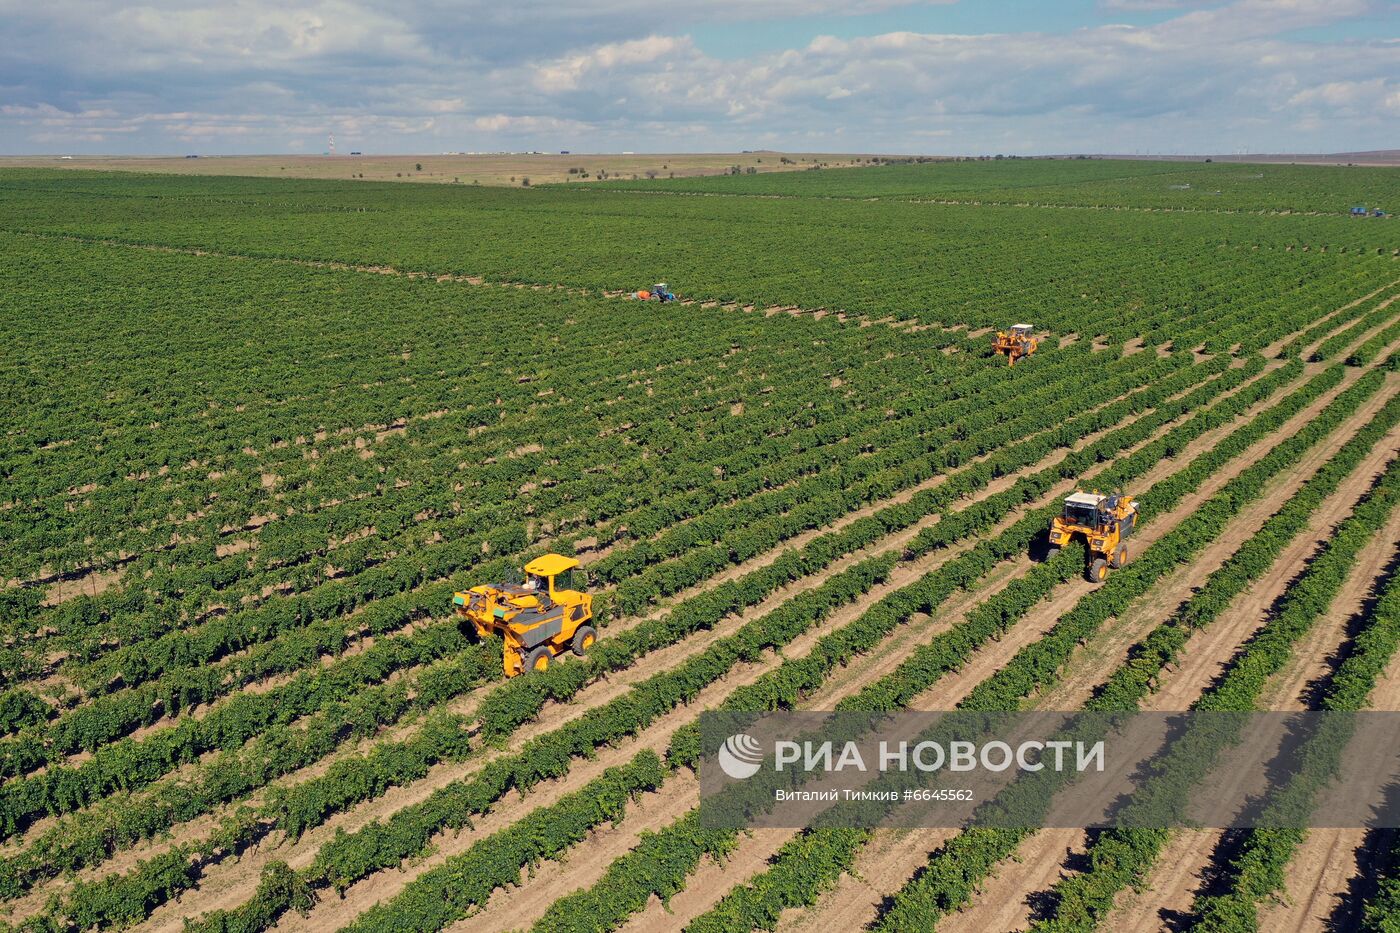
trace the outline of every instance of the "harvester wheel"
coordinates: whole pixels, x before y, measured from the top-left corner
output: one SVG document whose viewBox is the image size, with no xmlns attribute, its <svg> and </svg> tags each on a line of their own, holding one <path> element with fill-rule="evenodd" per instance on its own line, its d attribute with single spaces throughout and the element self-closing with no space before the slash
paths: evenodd
<svg viewBox="0 0 1400 933">
<path fill-rule="evenodd" d="M 525 672 L 538 671 L 542 672 L 548 669 L 553 656 L 550 647 L 546 645 L 541 645 L 530 652 L 527 656 L 525 662 Z"/>
<path fill-rule="evenodd" d="M 1096 558 L 1090 566 L 1086 574 L 1087 579 L 1093 583 L 1101 583 L 1105 581 L 1108 574 L 1108 562 L 1103 558 Z"/>
<path fill-rule="evenodd" d="M 1060 546 L 1054 545 L 1048 545 L 1045 554 L 1045 559 L 1047 562 L 1057 556 L 1061 550 Z"/>
<path fill-rule="evenodd" d="M 575 655 L 583 657 L 596 640 L 597 634 L 596 630 L 590 626 L 580 626 L 576 631 L 572 641 L 572 650 Z"/>
<path fill-rule="evenodd" d="M 1111 565 L 1115 568 L 1121 568 L 1127 565 L 1129 558 L 1129 549 L 1125 542 L 1121 544 L 1116 548 Z"/>
</svg>

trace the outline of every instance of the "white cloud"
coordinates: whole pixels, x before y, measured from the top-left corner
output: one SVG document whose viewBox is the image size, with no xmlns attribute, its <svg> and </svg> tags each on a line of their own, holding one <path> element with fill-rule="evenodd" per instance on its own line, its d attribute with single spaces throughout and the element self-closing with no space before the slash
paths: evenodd
<svg viewBox="0 0 1400 933">
<path fill-rule="evenodd" d="M 515 116 L 504 114 L 495 115 L 476 117 L 471 122 L 471 126 L 477 130 L 494 133 L 511 132 L 576 132 L 588 126 L 576 121 L 551 117 L 525 116 Z"/>
<path fill-rule="evenodd" d="M 1164 37 L 1183 42 L 1204 42 L 1215 44 L 1275 36 L 1294 30 L 1325 25 L 1372 12 L 1376 6 L 1375 0 L 1236 0 L 1221 7 L 1190 12 L 1152 28 Z"/>
<path fill-rule="evenodd" d="M 691 56 L 695 51 L 688 39 L 675 37 L 653 35 L 646 38 L 605 44 L 584 52 L 573 54 L 536 66 L 534 85 L 544 92 L 574 91 L 587 76 L 630 66 L 643 65 L 674 58 L 679 55 Z"/>
<path fill-rule="evenodd" d="M 1289 105 L 1312 111 L 1327 111 L 1337 116 L 1350 117 L 1381 116 L 1400 117 L 1400 81 L 1377 78 L 1361 81 L 1334 81 L 1306 88 L 1289 97 Z"/>
<path fill-rule="evenodd" d="M 910 0 L 829 0 L 603 1 L 588 5 L 522 0 L 512 4 L 315 0 L 289 5 L 250 0 L 207 6 L 164 0 L 122 5 L 114 0 L 53 0 L 41 7 L 0 0 L 14 39 L 0 49 L 0 134 L 13 148 L 50 149 L 64 140 L 145 151 L 182 149 L 188 141 L 212 151 L 268 151 L 300 138 L 316 150 L 331 130 L 343 148 L 392 151 L 507 148 L 637 149 L 830 148 L 905 151 L 936 144 L 943 152 L 1112 150 L 1347 149 L 1383 146 L 1400 104 L 1400 42 L 1389 36 L 1363 42 L 1303 42 L 1291 32 L 1376 11 L 1372 0 L 1102 0 L 1103 10 L 1169 9 L 1177 14 L 1155 26 L 1093 25 L 1048 36 L 1009 28 L 995 35 L 953 35 L 894 30 L 864 37 L 819 36 L 801 47 L 725 58 L 709 52 L 689 36 L 689 25 L 721 18 L 743 31 L 747 23 L 809 12 L 897 11 Z"/>
</svg>

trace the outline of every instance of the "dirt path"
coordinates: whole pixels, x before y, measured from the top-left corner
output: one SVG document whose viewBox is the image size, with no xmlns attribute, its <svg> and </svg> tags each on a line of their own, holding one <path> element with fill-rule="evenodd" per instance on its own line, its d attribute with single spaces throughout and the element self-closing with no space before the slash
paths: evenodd
<svg viewBox="0 0 1400 933">
<path fill-rule="evenodd" d="M 941 922 L 940 930 L 969 931 L 990 927 L 1000 930 L 1023 929 L 1030 924 L 1032 908 L 1050 886 L 1077 867 L 1083 833 L 1057 830 L 1037 833 L 1019 848 L 1016 866 L 1008 866 L 984 886 L 972 907 Z M 1181 571 L 1154 589 L 1147 599 L 1156 603 L 1140 623 L 1122 627 L 1130 632 L 1129 645 L 1169 615 L 1171 610 L 1259 528 L 1295 484 L 1288 483 L 1242 515 L 1199 562 L 1193 562 L 1190 575 Z M 1396 452 L 1388 445 L 1381 445 L 1315 514 L 1298 548 L 1308 554 L 1322 543 Z M 1267 604 L 1282 593 L 1296 573 L 1297 564 L 1281 560 L 1274 566 L 1287 568 L 1286 572 L 1272 573 L 1250 589 Z M 1285 672 L 1279 683 L 1271 682 L 1270 688 L 1281 695 L 1301 697 L 1309 665 L 1300 663 L 1298 674 L 1291 677 Z M 1332 654 L 1342 640 L 1344 626 L 1336 626 L 1331 638 L 1322 638 L 1308 655 L 1315 658 Z M 1360 568 L 1359 583 L 1349 582 L 1349 588 L 1357 593 L 1357 605 L 1373 581 L 1372 569 Z M 1080 664 L 1079 681 L 1098 680 L 1109 664 Z M 1046 709 L 1072 709 L 1073 698 L 1056 691 Z M 1184 657 L 1201 661 L 1200 670 L 1214 669 L 1216 659 L 1187 648 Z M 1303 461 L 1299 469 L 1310 474 L 1320 463 Z M 1152 705 L 1159 709 L 1185 709 L 1173 703 Z M 1396 518 L 1391 533 L 1400 533 L 1400 517 Z M 1189 703 L 1186 693 L 1176 690 L 1174 696 Z M 1304 708 L 1300 702 L 1287 707 L 1280 705 L 1267 708 Z M 1325 446 L 1323 460 L 1335 448 Z M 1092 644 L 1085 651 L 1095 657 Z M 1279 929 L 1295 929 L 1286 923 Z M 1400 439 L 1400 430 L 1390 436 Z M 1014 911 L 1007 903 L 1019 905 Z"/>
<path fill-rule="evenodd" d="M 909 877 L 949 832 L 925 830 L 900 834 L 882 833 L 859 854 L 856 870 L 842 876 L 835 891 L 827 895 L 811 910 L 788 912 L 780 929 L 817 930 L 855 928 L 874 919 L 884 895 L 895 888 L 888 879 Z M 725 892 L 754 873 L 741 874 L 743 865 L 761 869 L 766 858 L 784 842 L 781 834 L 762 833 L 743 840 L 736 855 L 723 867 L 706 860 L 697 876 L 671 901 L 669 914 L 656 901 L 627 925 L 628 930 L 657 930 L 676 926 L 711 907 Z M 1041 637 L 1085 591 L 1077 579 L 1060 588 L 1044 603 L 1034 609 L 995 647 L 978 652 L 965 668 L 941 679 L 937 685 L 910 704 L 915 709 L 946 709 L 956 703 L 972 686 L 995 671 L 1021 647 Z M 899 652 L 877 650 L 854 662 L 811 699 L 811 708 L 823 708 L 892 669 L 903 658 L 886 659 Z M 1171 514 L 1143 527 L 1143 547 L 1167 532 L 1232 477 L 1272 449 L 1273 441 L 1259 444 L 1187 498 Z M 1185 464 L 1199 451 L 1189 450 L 1180 457 L 1155 466 L 1141 484 L 1145 487 Z M 1335 394 L 1329 393 L 1289 421 L 1280 434 L 1291 434 L 1310 420 Z M 1085 682 L 1077 704 L 1083 702 L 1096 679 Z M 1198 439 L 1203 451 L 1219 440 L 1216 436 Z M 1348 421 L 1347 431 L 1364 422 L 1361 414 Z M 1238 421 L 1217 430 L 1222 433 L 1232 430 Z M 998 568 L 1008 577 L 1015 571 Z"/>
<path fill-rule="evenodd" d="M 1333 530 L 1350 512 L 1355 502 L 1396 454 L 1395 441 L 1400 438 L 1400 430 L 1387 435 L 1391 443 L 1374 450 L 1342 485 L 1312 516 L 1307 530 L 1288 545 L 1273 565 L 1210 626 L 1191 634 L 1175 670 L 1162 677 L 1160 690 L 1143 705 L 1145 709 L 1170 711 L 1186 709 L 1223 671 L 1241 644 L 1266 622 L 1274 604 Z M 1297 693 L 1307 677 L 1295 674 L 1291 679 L 1272 680 L 1260 702 L 1262 708 L 1299 708 L 1296 704 L 1284 705 L 1274 691 Z M 1329 639 L 1318 633 L 1329 627 L 1320 624 L 1307 639 L 1314 659 L 1325 656 Z M 1315 449 L 1323 461 L 1336 449 L 1329 444 Z M 1340 641 L 1341 631 L 1334 631 L 1330 644 L 1334 647 Z M 1320 466 L 1319 457 L 1309 456 L 1313 468 Z M 1275 498 L 1271 505 L 1276 508 L 1280 500 Z"/>
<path fill-rule="evenodd" d="M 948 915 L 939 922 L 938 929 L 944 933 L 980 933 L 991 930 L 1004 931 L 1027 929 L 1034 916 L 1043 889 L 1067 873 L 1064 866 L 1086 856 L 1087 834 L 1083 829 L 1054 828 L 1039 831 L 1023 843 L 1015 855 L 1015 863 L 1003 866 L 990 878 L 981 885 L 971 905 L 965 910 Z"/>
<path fill-rule="evenodd" d="M 1348 652 L 1357 628 L 1364 621 L 1366 604 L 1374 594 L 1378 583 L 1383 583 L 1386 568 L 1394 564 L 1396 555 L 1394 542 L 1400 541 L 1400 514 L 1393 514 L 1381 530 L 1375 545 L 1361 553 L 1328 613 L 1323 616 L 1296 648 L 1287 666 L 1272 679 L 1261 698 L 1260 708 L 1293 711 L 1315 709 L 1333 674 Z M 1392 444 L 1400 443 L 1400 431 L 1391 436 Z M 1400 447 L 1390 450 L 1392 460 L 1400 451 Z"/>
<path fill-rule="evenodd" d="M 1360 900 L 1357 894 L 1369 890 L 1370 859 L 1373 853 L 1367 848 L 1367 834 L 1363 831 L 1348 829 L 1314 829 L 1308 836 L 1286 869 L 1287 900 L 1279 904 L 1265 905 L 1261 910 L 1261 926 L 1265 928 L 1319 930 L 1343 930 L 1355 928 L 1359 918 Z M 1392 659 L 1372 695 L 1371 709 L 1400 712 L 1400 655 Z"/>
<path fill-rule="evenodd" d="M 614 860 L 626 854 L 637 842 L 636 833 L 660 831 L 676 819 L 675 797 L 696 799 L 699 793 L 699 782 L 692 772 L 685 770 L 668 780 L 667 793 L 647 795 L 629 806 L 625 818 L 630 831 L 622 833 L 603 827 L 584 840 L 560 867 L 570 874 L 579 869 L 596 880 Z M 541 916 L 561 893 L 559 872 L 549 865 L 540 869 L 532 877 L 523 873 L 521 886 L 507 890 L 498 888 L 479 912 L 448 927 L 458 933 L 504 933 L 526 929 Z"/>
<path fill-rule="evenodd" d="M 692 707 L 681 707 L 661 719 L 638 739 L 621 742 L 609 749 L 610 755 L 579 761 L 563 779 L 541 783 L 528 796 L 507 795 L 493 811 L 474 820 L 473 828 L 434 839 L 436 847 L 429 855 L 406 863 L 402 871 L 382 871 L 351 886 L 343 899 L 327 891 L 308 919 L 292 914 L 277 927 L 282 930 L 337 929 L 379 900 L 392 896 L 415 877 L 469 847 L 478 840 L 514 822 L 538 807 L 540 798 L 562 796 L 598 776 L 606 768 L 627 760 L 644 748 L 663 753 L 675 731 L 695 718 Z M 212 909 L 239 907 L 251 894 L 261 866 L 237 864 L 231 871 L 211 874 L 196 892 L 157 910 L 147 925 L 150 929 L 175 932 L 182 929 L 183 918 L 196 916 Z M 375 802 L 378 806 L 356 808 L 348 817 L 314 829 L 298 843 L 279 847 L 268 855 L 287 861 L 293 868 L 303 868 L 312 862 L 321 844 L 333 838 L 338 828 L 352 833 L 373 821 L 426 797 L 443 784 L 435 781 L 421 780 L 405 788 L 395 788 Z M 733 686 L 733 681 L 719 681 L 699 694 L 696 704 L 712 705 L 720 702 Z M 756 679 L 765 667 L 762 662 L 744 665 L 734 676 L 740 680 Z M 672 788 L 669 781 L 662 793 Z"/>
<path fill-rule="evenodd" d="M 1259 915 L 1260 929 L 1318 933 L 1355 928 L 1357 918 L 1343 918 L 1346 906 L 1344 899 L 1353 881 L 1363 869 L 1367 834 L 1364 830 L 1327 828 L 1311 830 L 1285 869 L 1285 894 L 1282 900 L 1261 905 Z"/>
<path fill-rule="evenodd" d="M 1342 305 L 1323 316 L 1314 320 L 1308 327 L 1314 326 L 1325 321 L 1333 321 L 1340 314 L 1400 284 L 1399 278 L 1360 297 Z M 1261 352 L 1265 357 L 1272 357 L 1295 336 L 1291 334 L 1275 341 L 1264 348 Z M 1307 359 L 1320 343 L 1327 338 L 1329 334 L 1304 347 L 1300 348 L 1303 358 Z M 1393 296 L 1385 302 L 1388 304 L 1394 300 Z"/>
<path fill-rule="evenodd" d="M 908 876 L 950 832 L 942 830 L 923 830 L 903 833 L 882 833 L 863 851 L 856 871 L 842 876 L 836 890 L 811 911 L 789 911 L 780 929 L 852 929 L 873 918 L 885 894 L 865 879 L 875 879 L 882 889 L 889 886 L 877 880 Z M 687 887 L 672 899 L 669 914 L 656 901 L 623 928 L 628 931 L 660 931 L 675 928 L 680 922 L 708 910 L 726 891 L 757 873 L 789 834 L 766 831 L 749 835 L 736 853 L 722 865 L 707 859 Z M 812 708 L 820 708 L 896 667 L 908 652 L 882 650 L 869 653 L 838 674 L 811 701 Z M 980 653 L 966 669 L 949 676 L 911 705 L 918 709 L 947 708 L 973 684 L 1001 664 Z M 1002 640 L 1012 650 L 1032 641 L 1054 624 L 1064 603 L 1052 600 L 1052 606 L 1035 611 Z M 1144 486 L 1168 474 L 1176 466 L 1212 446 L 1239 421 L 1198 438 L 1178 459 L 1155 466 L 1144 480 Z M 1013 570 L 999 567 L 1000 583 L 1009 582 Z M 1306 419 L 1306 412 L 1291 426 L 1296 430 Z M 1074 595 L 1073 581 L 1064 591 Z M 921 640 L 910 636 L 911 648 Z"/>
<path fill-rule="evenodd" d="M 1163 848 L 1140 890 L 1130 889 L 1122 894 L 1103 926 L 1118 933 L 1157 933 L 1190 914 L 1195 892 L 1203 882 L 1198 873 L 1220 841 L 1220 832 L 1216 830 L 1185 830 L 1174 834 Z"/>
<path fill-rule="evenodd" d="M 1114 929 L 1151 930 L 1165 918 L 1180 917 L 1190 910 L 1194 896 L 1223 836 L 1218 830 L 1195 830 L 1176 833 L 1162 852 L 1141 893 L 1130 893 L 1110 918 Z M 1329 613 L 1300 645 L 1295 660 L 1270 683 L 1260 704 L 1265 708 L 1302 709 L 1312 675 L 1326 665 L 1328 656 L 1336 653 L 1346 636 L 1345 625 L 1333 622 L 1337 613 Z M 1227 623 L 1225 629 L 1240 629 L 1230 623 L 1239 617 L 1246 621 L 1246 631 L 1236 633 L 1236 640 L 1213 638 L 1204 646 L 1187 645 L 1181 683 L 1195 684 L 1202 690 L 1218 675 L 1239 644 L 1262 623 L 1263 617 L 1231 607 L 1216 624 Z M 1236 603 L 1264 613 L 1284 591 L 1310 553 L 1315 551 L 1320 541 L 1316 533 L 1302 536 L 1258 584 Z M 1357 498 L 1378 472 L 1375 454 L 1326 504 L 1319 518 L 1329 532 L 1348 510 L 1339 509 L 1336 501 L 1345 491 Z M 1377 548 L 1363 556 L 1364 563 L 1348 581 L 1346 589 L 1357 601 L 1374 579 L 1379 563 L 1390 557 L 1389 549 Z M 1302 858 L 1317 869 L 1329 862 L 1315 852 Z M 1392 542 L 1400 531 L 1400 520 L 1393 517 L 1386 530 Z M 1185 708 L 1174 704 L 1153 706 L 1159 709 Z M 1326 846 L 1328 839 L 1322 835 L 1316 844 Z M 1302 902 L 1314 900 L 1312 896 L 1302 895 Z M 1336 845 L 1346 845 L 1344 840 L 1332 839 Z M 1318 877 L 1318 886 L 1330 883 Z M 1174 694 L 1181 697 L 1179 685 Z"/>
<path fill-rule="evenodd" d="M 1347 895 L 1361 871 L 1367 836 L 1365 829 L 1312 829 L 1286 868 L 1285 899 L 1261 908 L 1261 929 L 1323 930 L 1338 922 L 1347 923 L 1337 914 L 1347 912 Z M 1388 578 L 1400 554 L 1393 548 L 1375 548 L 1363 554 L 1355 575 L 1349 579 L 1327 619 L 1328 628 L 1349 634 L 1361 621 L 1372 597 Z M 1393 658 L 1373 694 L 1370 709 L 1400 712 L 1400 657 Z M 1319 671 L 1332 669 L 1330 665 L 1304 665 L 1310 685 L 1316 683 Z M 1385 530 L 1391 542 L 1400 541 L 1400 519 L 1393 518 Z M 1308 699 L 1313 690 L 1307 689 L 1292 695 L 1299 700 Z"/>
<path fill-rule="evenodd" d="M 1069 672 L 1060 685 L 1037 699 L 1036 706 L 1045 709 L 1077 709 L 1127 649 L 1166 617 L 1276 511 L 1278 504 L 1335 452 L 1336 445 L 1329 443 L 1316 446 L 1265 496 L 1248 507 L 1199 558 L 1162 581 L 1072 659 Z M 854 872 L 843 875 L 836 888 L 809 911 L 789 911 L 779 929 L 785 931 L 857 928 L 874 920 L 884 899 L 926 862 L 929 854 L 950 835 L 944 831 L 924 830 L 900 834 L 882 833 L 858 857 Z M 970 908 L 941 921 L 941 930 L 1016 929 L 1028 923 L 1034 898 L 1066 871 L 1067 851 L 1083 845 L 1083 831 L 1035 833 L 1020 849 L 1017 865 L 1005 867 L 986 883 Z M 1334 498 L 1333 506 L 1345 515 L 1391 455 L 1384 450 L 1372 455 Z M 1166 521 L 1173 525 L 1227 480 L 1222 476 L 1193 494 Z M 1348 436 L 1384 404 L 1384 399 L 1364 407 L 1338 430 Z M 1298 428 L 1321 406 L 1313 406 L 1290 422 L 1289 433 Z M 1323 537 L 1330 532 L 1331 524 L 1324 515 L 1313 525 Z M 1273 445 L 1246 454 L 1242 461 L 1254 462 Z M 1160 526 L 1153 522 L 1143 533 Z"/>
</svg>

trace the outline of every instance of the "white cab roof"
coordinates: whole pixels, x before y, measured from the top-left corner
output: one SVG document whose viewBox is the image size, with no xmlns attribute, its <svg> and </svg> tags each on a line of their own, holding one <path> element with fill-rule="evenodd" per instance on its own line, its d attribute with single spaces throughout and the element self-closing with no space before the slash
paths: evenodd
<svg viewBox="0 0 1400 933">
<path fill-rule="evenodd" d="M 1066 504 L 1082 505 L 1096 507 L 1102 502 L 1105 497 L 1101 495 L 1087 493 L 1077 492 L 1065 498 Z"/>
</svg>

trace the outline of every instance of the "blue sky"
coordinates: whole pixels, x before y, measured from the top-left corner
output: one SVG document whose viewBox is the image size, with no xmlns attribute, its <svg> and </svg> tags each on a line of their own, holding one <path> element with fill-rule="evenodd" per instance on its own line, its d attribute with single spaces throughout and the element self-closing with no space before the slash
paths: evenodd
<svg viewBox="0 0 1400 933">
<path fill-rule="evenodd" d="M 146 0 L 0 0 L 7 40 L 0 47 L 0 153 L 179 153 L 318 152 L 333 131 L 341 151 L 422 152 L 528 149 L 588 151 L 718 151 L 765 148 L 805 151 L 964 154 L 980 153 L 1322 151 L 1400 148 L 1400 3 L 1395 0 L 747 0 L 573 0 L 418 0 Z"/>
<path fill-rule="evenodd" d="M 803 15 L 746 25 L 742 30 L 722 23 L 701 24 L 687 30 L 701 50 L 722 59 L 777 51 L 805 44 L 820 35 L 853 38 L 897 31 L 970 35 L 1032 32 L 1059 36 L 1082 28 L 1114 24 L 1148 27 L 1177 17 L 1188 4 L 1169 3 L 1109 6 L 1097 0 L 1004 0 L 1000 2 L 964 2 L 932 3 L 850 15 Z M 1289 35 L 1303 42 L 1331 42 L 1400 36 L 1395 9 L 1386 10 L 1386 4 L 1376 4 L 1371 11 L 1321 24 L 1312 24 L 1295 30 Z"/>
<path fill-rule="evenodd" d="M 776 51 L 806 44 L 818 36 L 827 35 L 846 39 L 902 31 L 936 34 L 972 35 L 1033 32 L 1054 35 L 1111 22 L 1144 26 L 1168 20 L 1178 12 L 1167 8 L 1126 11 L 1106 9 L 1095 0 L 1006 0 L 1002 2 L 965 2 L 917 5 L 851 15 L 835 14 L 800 16 L 750 25 L 741 30 L 719 24 L 703 24 L 688 30 L 703 51 L 722 58 Z"/>
</svg>

